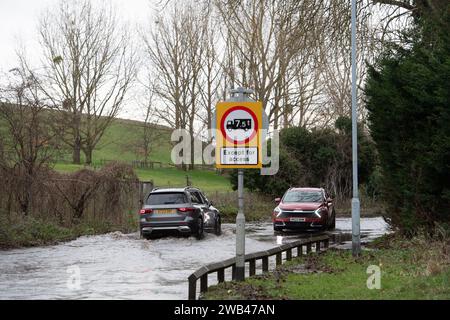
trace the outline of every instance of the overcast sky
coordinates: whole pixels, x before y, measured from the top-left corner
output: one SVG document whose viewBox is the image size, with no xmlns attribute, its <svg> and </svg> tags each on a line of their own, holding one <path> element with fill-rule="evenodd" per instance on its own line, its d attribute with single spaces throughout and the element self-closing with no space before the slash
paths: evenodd
<svg viewBox="0 0 450 320">
<path fill-rule="evenodd" d="M 40 49 L 37 43 L 36 25 L 41 12 L 49 6 L 54 6 L 60 0 L 0 0 L 0 72 L 5 72 L 13 68 L 16 63 L 16 58 L 15 51 L 21 44 L 26 50 L 27 54 L 33 58 L 37 58 L 36 52 L 39 53 Z M 159 0 L 105 0 L 113 2 L 124 19 L 130 22 L 132 27 L 136 25 L 145 23 L 151 16 Z M 138 114 L 133 106 L 128 106 L 121 115 L 121 117 L 132 118 L 139 118 Z M 104 0 L 91 0 L 94 2 Z"/>
</svg>

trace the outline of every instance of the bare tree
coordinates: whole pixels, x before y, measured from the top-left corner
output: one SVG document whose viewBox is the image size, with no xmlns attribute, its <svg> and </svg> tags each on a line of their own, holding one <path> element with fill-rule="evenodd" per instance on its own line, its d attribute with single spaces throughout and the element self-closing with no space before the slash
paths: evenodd
<svg viewBox="0 0 450 320">
<path fill-rule="evenodd" d="M 146 52 L 152 66 L 156 81 L 155 92 L 162 102 L 162 106 L 156 110 L 156 115 L 172 128 L 189 130 L 193 144 L 196 131 L 196 123 L 200 107 L 200 89 L 199 84 L 201 79 L 204 45 L 203 39 L 206 29 L 202 16 L 194 5 L 188 4 L 182 10 L 175 6 L 167 17 L 159 16 L 156 22 L 156 26 L 152 31 L 150 37 L 143 37 L 146 44 Z M 191 152 L 191 169 L 194 162 L 194 152 Z"/>
<path fill-rule="evenodd" d="M 23 65 L 10 71 L 10 75 L 6 75 L 3 79 L 7 82 L 0 87 L 0 120 L 5 129 L 2 139 L 2 155 L 0 163 L 0 170 L 13 177 L 13 181 L 16 188 L 14 192 L 23 214 L 28 216 L 32 199 L 32 190 L 38 181 L 37 177 L 43 169 L 47 167 L 58 149 L 54 133 L 51 129 L 49 118 L 48 106 L 39 94 L 38 80 L 34 74 L 29 72 Z"/>
<path fill-rule="evenodd" d="M 207 42 L 202 51 L 202 74 L 199 79 L 201 108 L 190 113 L 197 114 L 205 126 L 211 127 L 210 106 L 221 91 L 224 100 L 229 89 L 238 86 L 255 88 L 255 99 L 263 101 L 273 127 L 297 125 L 306 127 L 333 126 L 336 118 L 350 115 L 351 62 L 350 3 L 345 0 L 322 1 L 317 0 L 285 1 L 251 0 L 240 1 L 207 0 L 201 1 L 208 10 L 208 17 L 215 17 L 215 24 L 208 23 L 205 39 L 215 38 L 216 30 L 220 30 L 219 41 Z M 403 15 L 425 8 L 436 10 L 436 5 L 426 0 L 408 1 L 358 0 L 358 86 L 363 87 L 367 66 L 383 49 L 385 36 L 396 37 L 389 33 L 396 29 L 398 23 L 404 23 Z M 185 33 L 189 33 L 188 24 L 182 24 L 185 28 L 176 28 L 176 21 L 163 27 L 159 39 L 164 44 L 159 47 L 171 50 L 161 51 L 154 55 L 162 58 L 156 63 L 163 66 L 162 59 L 171 59 L 172 68 L 159 68 L 159 77 L 165 77 L 163 90 L 171 87 L 173 105 L 163 107 L 161 116 L 168 123 L 178 123 L 168 118 L 183 114 L 181 96 L 190 90 L 183 90 L 182 77 L 166 75 L 183 75 L 183 62 L 188 61 L 195 70 L 196 60 L 189 60 L 187 53 L 190 49 L 183 47 Z M 359 93 L 361 120 L 365 119 L 362 89 Z M 217 60 L 222 70 L 217 70 L 212 67 Z M 173 31 L 171 36 L 167 31 L 171 25 Z M 173 1 L 166 1 L 167 8 Z M 165 99 L 171 97 L 165 92 Z M 156 37 L 152 43 L 157 44 Z"/>
<path fill-rule="evenodd" d="M 279 2 L 252 0 L 231 2 L 216 0 L 216 6 L 221 18 L 225 23 L 225 29 L 223 33 L 227 36 L 230 52 L 225 70 L 229 79 L 234 82 L 231 86 L 241 85 L 254 88 L 256 93 L 256 99 L 265 102 L 270 121 L 276 129 L 281 123 L 288 125 L 293 119 L 293 114 L 300 113 L 296 110 L 304 106 L 297 106 L 301 99 L 300 94 L 304 95 L 303 102 L 307 101 L 310 94 L 317 94 L 316 90 L 306 90 L 316 76 L 299 72 L 312 58 L 314 46 L 314 31 L 316 27 L 317 16 L 323 5 L 321 1 L 310 0 L 298 1 L 283 1 Z"/>
<path fill-rule="evenodd" d="M 81 163 L 81 150 L 85 155 L 86 164 L 91 164 L 93 151 L 111 122 L 118 114 L 122 106 L 127 92 L 135 78 L 137 61 L 135 52 L 129 41 L 129 35 L 125 29 L 119 27 L 119 22 L 111 6 L 94 7 L 89 0 L 66 1 L 62 0 L 57 8 L 52 8 L 41 18 L 39 28 L 40 42 L 44 52 L 44 74 L 46 82 L 41 88 L 60 112 L 55 113 L 59 118 L 54 122 L 63 141 L 73 149 L 73 163 Z"/>
<path fill-rule="evenodd" d="M 156 125 L 155 121 L 157 121 L 155 102 L 155 93 L 154 80 L 149 75 L 149 84 L 144 84 L 143 86 L 145 89 L 145 94 L 144 101 L 140 103 L 143 116 L 144 120 L 140 129 L 138 138 L 135 146 L 136 150 L 136 154 L 141 157 L 142 155 L 146 165 L 148 164 L 152 150 L 155 145 L 164 133 L 164 131 Z"/>
<path fill-rule="evenodd" d="M 445 9 L 448 4 L 448 0 L 371 0 L 376 4 L 380 4 L 392 6 L 402 8 L 413 13 L 413 15 L 418 16 L 425 14 L 434 14 L 438 12 L 443 9 Z"/>
<path fill-rule="evenodd" d="M 199 116 L 203 124 L 204 128 L 208 129 L 212 128 L 212 124 L 215 107 L 215 103 L 219 100 L 221 92 L 221 82 L 223 74 L 223 71 L 221 67 L 221 57 L 218 52 L 219 48 L 218 46 L 219 36 L 217 23 L 209 17 L 205 17 L 205 29 L 204 36 L 202 40 L 203 50 L 200 79 L 198 83 L 200 96 L 200 107 Z M 211 131 L 208 130 L 208 134 L 207 139 L 209 143 L 212 140 Z"/>
</svg>

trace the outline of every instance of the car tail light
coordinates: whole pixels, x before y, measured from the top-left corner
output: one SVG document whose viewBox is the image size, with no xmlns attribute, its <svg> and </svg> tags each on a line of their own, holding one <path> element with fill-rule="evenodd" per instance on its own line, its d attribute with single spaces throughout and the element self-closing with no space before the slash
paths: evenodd
<svg viewBox="0 0 450 320">
<path fill-rule="evenodd" d="M 151 209 L 142 209 L 141 211 L 140 209 L 140 214 L 143 215 L 152 213 L 154 211 Z"/>
<path fill-rule="evenodd" d="M 195 211 L 195 208 L 178 208 L 178 211 L 183 212 L 191 212 Z"/>
</svg>

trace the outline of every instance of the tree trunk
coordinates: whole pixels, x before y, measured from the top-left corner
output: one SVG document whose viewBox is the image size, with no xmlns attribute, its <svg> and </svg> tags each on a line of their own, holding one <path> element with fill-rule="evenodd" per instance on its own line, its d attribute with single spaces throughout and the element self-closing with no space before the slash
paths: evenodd
<svg viewBox="0 0 450 320">
<path fill-rule="evenodd" d="M 190 146 L 191 152 L 191 156 L 189 168 L 190 170 L 194 170 L 195 168 L 195 150 L 194 146 L 195 140 L 193 131 L 191 128 L 190 132 L 191 140 Z"/>
<path fill-rule="evenodd" d="M 72 160 L 73 164 L 81 164 L 81 146 L 80 137 L 75 137 L 75 140 L 73 145 L 72 154 Z"/>
<path fill-rule="evenodd" d="M 85 155 L 85 164 L 90 165 L 92 164 L 92 155 L 93 151 L 92 149 L 94 148 L 89 147 L 83 150 L 83 151 Z"/>
</svg>

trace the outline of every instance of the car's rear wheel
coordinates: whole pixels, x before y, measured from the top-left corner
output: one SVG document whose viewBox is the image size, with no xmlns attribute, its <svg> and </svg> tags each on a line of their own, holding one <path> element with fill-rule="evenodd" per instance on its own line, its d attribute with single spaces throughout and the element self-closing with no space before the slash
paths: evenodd
<svg viewBox="0 0 450 320">
<path fill-rule="evenodd" d="M 218 217 L 215 224 L 215 235 L 220 236 L 222 234 L 221 223 L 221 219 L 222 218 Z"/>
<path fill-rule="evenodd" d="M 145 235 L 141 235 L 141 239 L 150 240 L 154 239 L 154 235 L 153 237 L 151 234 L 147 234 Z"/>
<path fill-rule="evenodd" d="M 195 237 L 199 240 L 201 240 L 204 236 L 204 227 L 203 220 L 200 218 L 198 218 L 198 223 L 196 232 Z"/>
</svg>

